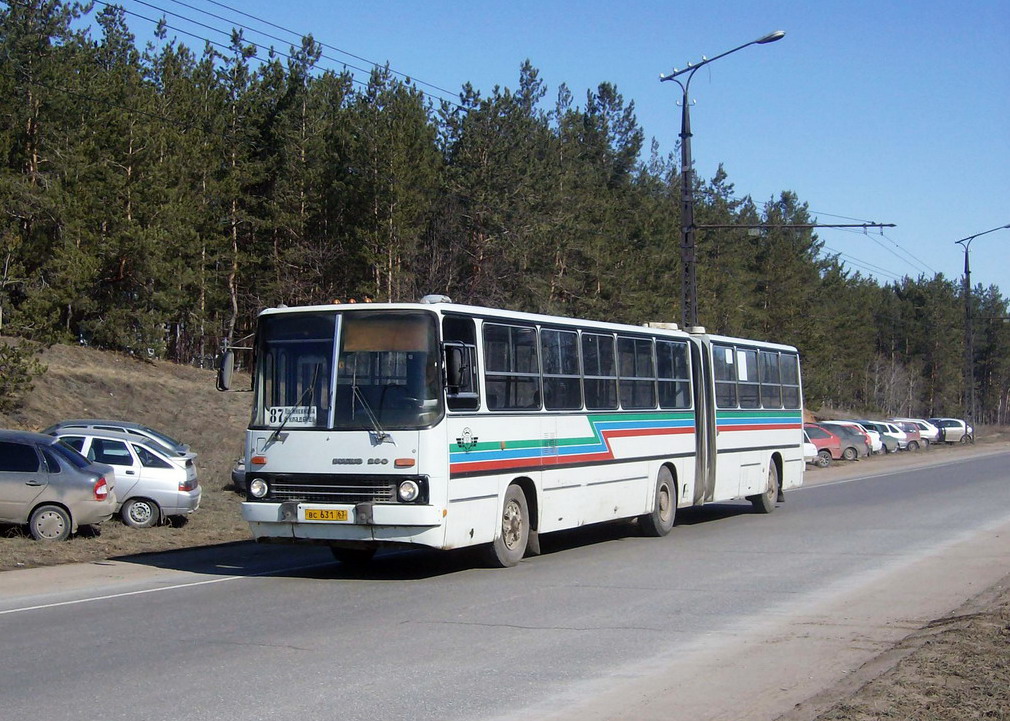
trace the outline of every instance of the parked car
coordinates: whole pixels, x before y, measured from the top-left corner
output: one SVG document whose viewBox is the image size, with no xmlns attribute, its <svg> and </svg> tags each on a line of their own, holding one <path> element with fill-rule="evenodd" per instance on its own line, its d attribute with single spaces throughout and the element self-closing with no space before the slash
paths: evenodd
<svg viewBox="0 0 1010 721">
<path fill-rule="evenodd" d="M 912 422 L 895 420 L 889 422 L 905 433 L 906 437 L 905 449 L 911 451 L 917 451 L 923 444 L 918 426 Z"/>
<path fill-rule="evenodd" d="M 911 418 L 896 418 L 891 421 L 900 421 L 912 423 L 918 428 L 922 444 L 926 446 L 930 444 L 938 442 L 940 434 L 940 429 L 936 426 L 928 421 L 923 419 Z"/>
<path fill-rule="evenodd" d="M 871 443 L 870 437 L 862 427 L 850 421 L 829 420 L 819 422 L 822 427 L 826 427 L 840 437 L 843 442 L 843 456 L 847 461 L 870 455 Z M 856 457 L 852 458 L 845 456 L 845 443 L 856 449 Z"/>
<path fill-rule="evenodd" d="M 202 493 L 192 459 L 173 455 L 164 447 L 144 436 L 87 429 L 68 429 L 56 432 L 58 437 L 91 460 L 109 464 L 114 468 L 118 479 L 119 513 L 125 524 L 137 528 L 148 528 L 172 516 L 186 517 L 198 509 Z"/>
<path fill-rule="evenodd" d="M 949 418 L 932 418 L 928 421 L 937 426 L 941 432 L 941 441 L 947 443 L 974 443 L 974 428 L 961 419 Z"/>
<path fill-rule="evenodd" d="M 91 430 L 127 433 L 143 436 L 157 442 L 171 451 L 175 455 L 192 459 L 198 455 L 190 450 L 190 446 L 179 441 L 164 433 L 143 424 L 127 421 L 100 419 L 73 419 L 62 421 L 44 430 L 44 434 L 55 435 L 59 432 Z"/>
<path fill-rule="evenodd" d="M 823 421 L 815 424 L 837 435 L 842 443 L 842 459 L 853 461 L 869 455 L 870 444 L 867 435 L 849 424 L 832 421 Z"/>
<path fill-rule="evenodd" d="M 51 436 L 23 431 L 0 430 L 0 522 L 28 526 L 29 533 L 35 540 L 52 541 L 66 540 L 82 526 L 93 526 L 109 519 L 116 509 L 115 478 L 112 467 L 92 462 Z"/>
<path fill-rule="evenodd" d="M 823 468 L 829 465 L 831 460 L 838 460 L 843 458 L 842 441 L 838 436 L 827 429 L 815 424 L 804 424 L 804 433 L 817 448 L 820 461 L 816 464 Z"/>
<path fill-rule="evenodd" d="M 248 489 L 246 477 L 245 459 L 240 457 L 236 462 L 231 471 L 231 479 L 234 490 L 242 494 L 246 494 Z"/>
<path fill-rule="evenodd" d="M 880 421 L 873 421 L 865 420 L 860 423 L 872 428 L 879 433 L 885 453 L 893 453 L 905 447 L 905 435 L 895 425 Z"/>
<path fill-rule="evenodd" d="M 854 420 L 852 421 L 837 421 L 840 423 L 850 423 L 860 431 L 866 434 L 870 444 L 870 453 L 875 454 L 884 451 L 883 444 L 879 431 L 862 420 Z"/>
<path fill-rule="evenodd" d="M 806 431 L 804 431 L 803 452 L 805 463 L 815 465 L 819 467 L 826 467 L 830 462 L 830 453 L 826 460 L 820 457 L 818 448 L 812 441 Z"/>
</svg>

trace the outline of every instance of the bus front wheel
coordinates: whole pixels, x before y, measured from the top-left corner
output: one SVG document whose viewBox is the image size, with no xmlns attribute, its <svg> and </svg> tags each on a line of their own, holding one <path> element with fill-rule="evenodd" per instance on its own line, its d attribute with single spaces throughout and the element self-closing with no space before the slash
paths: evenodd
<svg viewBox="0 0 1010 721">
<path fill-rule="evenodd" d="M 526 553 L 530 528 L 528 504 L 524 493 L 518 485 L 512 484 L 506 491 L 502 510 L 500 530 L 490 548 L 489 560 L 493 566 L 502 568 L 516 566 Z"/>
<path fill-rule="evenodd" d="M 652 537 L 659 537 L 667 535 L 673 527 L 675 521 L 677 501 L 677 495 L 672 475 L 668 468 L 663 467 L 658 474 L 653 512 L 639 516 L 639 525 L 644 535 Z"/>
</svg>

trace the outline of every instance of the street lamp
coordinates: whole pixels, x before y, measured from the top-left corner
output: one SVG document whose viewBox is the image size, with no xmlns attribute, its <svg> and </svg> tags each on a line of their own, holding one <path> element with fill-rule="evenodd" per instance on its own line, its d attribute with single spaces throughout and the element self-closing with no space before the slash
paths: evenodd
<svg viewBox="0 0 1010 721">
<path fill-rule="evenodd" d="M 968 422 L 974 425 L 976 418 L 976 401 L 974 367 L 973 329 L 970 294 L 971 289 L 970 276 L 970 262 L 969 257 L 971 241 L 976 238 L 1003 229 L 1010 229 L 1010 223 L 965 237 L 954 242 L 963 246 L 964 254 L 964 265 L 963 294 L 965 317 L 964 335 L 965 357 L 965 410 Z"/>
<path fill-rule="evenodd" d="M 681 157 L 682 176 L 681 181 L 681 262 L 682 282 L 681 313 L 682 327 L 686 328 L 698 326 L 695 231 L 694 214 L 693 173 L 690 141 L 691 137 L 689 105 L 689 85 L 696 71 L 707 64 L 752 45 L 775 42 L 785 36 L 785 31 L 779 30 L 711 58 L 703 57 L 700 63 L 689 63 L 685 69 L 675 69 L 668 75 L 660 75 L 660 82 L 673 80 L 682 88 Z M 687 78 L 683 82 L 677 78 L 686 74 Z"/>
</svg>

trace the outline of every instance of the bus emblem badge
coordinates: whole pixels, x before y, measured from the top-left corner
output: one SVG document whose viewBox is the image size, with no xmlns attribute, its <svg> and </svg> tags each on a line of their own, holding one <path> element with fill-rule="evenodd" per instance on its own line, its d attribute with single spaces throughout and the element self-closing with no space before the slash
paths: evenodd
<svg viewBox="0 0 1010 721">
<path fill-rule="evenodd" d="M 462 435 L 456 439 L 457 446 L 464 451 L 468 451 L 474 448 L 477 444 L 478 438 L 472 435 L 472 430 L 468 427 L 463 430 Z"/>
</svg>

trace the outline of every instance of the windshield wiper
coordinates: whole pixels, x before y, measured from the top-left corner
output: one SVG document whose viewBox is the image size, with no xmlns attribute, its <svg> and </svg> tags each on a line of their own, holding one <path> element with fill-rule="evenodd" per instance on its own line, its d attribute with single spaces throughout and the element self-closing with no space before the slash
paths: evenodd
<svg viewBox="0 0 1010 721">
<path fill-rule="evenodd" d="M 389 434 L 383 430 L 365 397 L 356 382 L 356 372 L 352 377 L 352 394 L 353 398 L 359 400 L 371 424 L 378 443 L 382 443 L 391 438 Z M 353 416 L 354 401 L 352 399 L 352 418 Z"/>
<path fill-rule="evenodd" d="M 285 415 L 281 423 L 271 434 L 266 441 L 266 445 L 272 444 L 278 437 L 290 418 L 298 409 L 303 407 L 303 403 L 307 400 L 312 400 L 312 397 L 305 397 L 314 392 L 320 366 L 316 364 L 310 384 L 304 389 L 301 395 L 296 402 Z"/>
</svg>

